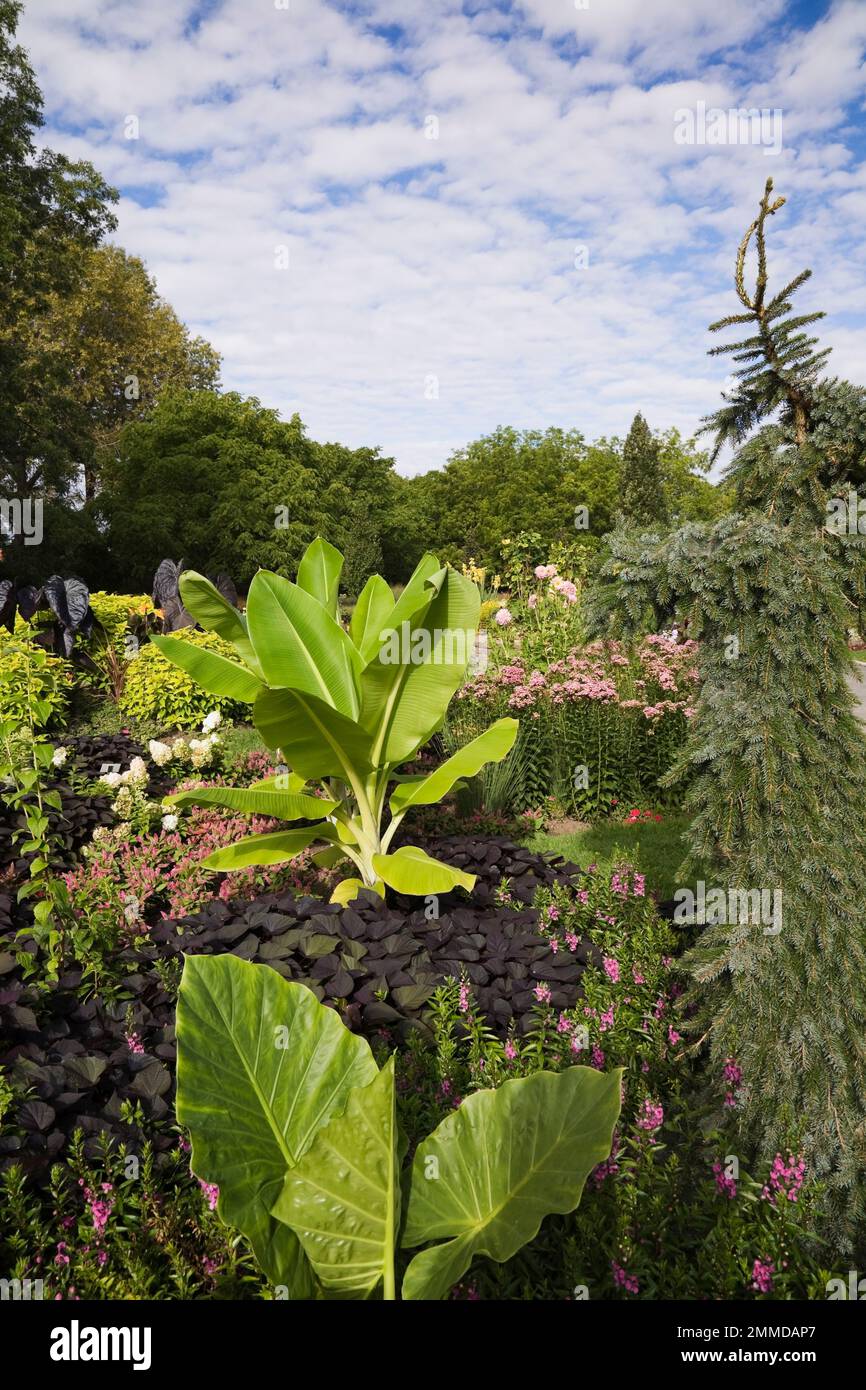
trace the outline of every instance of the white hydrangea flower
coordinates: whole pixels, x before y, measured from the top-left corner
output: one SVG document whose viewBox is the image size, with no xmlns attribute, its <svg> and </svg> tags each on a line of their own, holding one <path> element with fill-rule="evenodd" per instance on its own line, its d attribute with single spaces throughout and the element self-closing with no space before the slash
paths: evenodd
<svg viewBox="0 0 866 1390">
<path fill-rule="evenodd" d="M 185 739 L 179 738 L 174 741 L 172 748 L 172 757 L 176 759 L 182 759 L 187 755 L 188 747 Z"/>
<path fill-rule="evenodd" d="M 134 757 L 131 761 L 129 769 L 126 775 L 128 782 L 135 783 L 146 783 L 149 776 L 146 763 L 141 757 Z"/>
<path fill-rule="evenodd" d="M 164 766 L 171 760 L 173 753 L 172 747 L 166 743 L 155 740 L 150 740 L 149 745 L 150 756 L 155 764 L 160 767 Z"/>
<path fill-rule="evenodd" d="M 162 818 L 162 830 L 170 832 L 176 830 L 179 822 L 179 817 L 175 814 L 165 814 Z"/>
<path fill-rule="evenodd" d="M 64 747 L 59 747 L 54 750 L 52 761 L 54 767 L 59 768 L 63 767 L 67 760 L 69 750 Z"/>
<path fill-rule="evenodd" d="M 202 724 L 202 731 L 206 734 L 210 733 L 218 727 L 222 722 L 220 710 L 216 709 L 207 715 Z"/>
<path fill-rule="evenodd" d="M 116 772 L 109 772 L 101 776 L 100 780 L 106 785 L 112 788 L 122 785 L 123 779 L 121 774 Z"/>
</svg>

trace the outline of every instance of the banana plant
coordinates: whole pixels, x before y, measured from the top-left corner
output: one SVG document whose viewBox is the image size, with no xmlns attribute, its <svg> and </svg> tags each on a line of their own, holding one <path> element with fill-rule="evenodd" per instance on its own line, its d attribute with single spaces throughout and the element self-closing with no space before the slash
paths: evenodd
<svg viewBox="0 0 866 1390">
<path fill-rule="evenodd" d="M 513 747 L 518 721 L 502 718 L 428 775 L 401 775 L 400 770 L 442 726 L 450 699 L 463 681 L 472 654 L 480 607 L 476 585 L 426 553 L 397 600 L 382 576 L 371 576 L 360 595 L 347 630 L 341 623 L 338 600 L 343 557 L 334 547 L 318 537 L 302 556 L 295 584 L 272 572 L 260 570 L 251 582 L 245 614 L 236 609 L 203 575 L 186 570 L 178 581 L 184 606 L 202 627 L 218 634 L 233 646 L 237 661 L 168 635 L 151 637 L 161 651 L 210 693 L 247 703 L 260 736 L 290 770 L 242 789 L 220 788 L 174 794 L 166 803 L 181 807 L 208 804 L 290 820 L 313 820 L 313 825 L 245 839 L 211 855 L 206 866 L 219 870 L 282 862 L 323 841 L 315 861 L 329 866 L 345 861 L 355 868 L 335 889 L 334 900 L 347 903 L 366 887 L 384 896 L 385 884 L 404 894 L 436 894 L 461 886 L 471 891 L 475 878 L 410 846 L 391 849 L 395 833 L 411 807 L 433 804 L 488 762 L 502 760 Z"/>
<path fill-rule="evenodd" d="M 503 1263 L 536 1235 L 545 1216 L 575 1210 L 590 1171 L 609 1156 L 621 1101 L 621 1069 L 606 1074 L 580 1065 L 555 1073 L 541 1071 L 468 1096 L 417 1148 L 410 1167 L 403 1169 L 407 1146 L 398 1121 L 393 1057 L 380 1069 L 365 1039 L 354 1034 L 302 984 L 285 981 L 274 969 L 226 956 L 186 958 L 178 1002 L 177 1118 L 191 1133 L 191 1167 L 200 1179 L 219 1187 L 219 1215 L 246 1235 L 268 1279 L 289 1299 L 397 1297 L 398 1265 L 404 1265 L 400 1294 L 404 1300 L 443 1299 L 478 1255 Z"/>
</svg>

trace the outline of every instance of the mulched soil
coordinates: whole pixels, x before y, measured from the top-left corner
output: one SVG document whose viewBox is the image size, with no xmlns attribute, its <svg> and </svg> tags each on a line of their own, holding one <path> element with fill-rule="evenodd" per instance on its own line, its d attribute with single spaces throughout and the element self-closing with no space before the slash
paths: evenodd
<svg viewBox="0 0 866 1390">
<path fill-rule="evenodd" d="M 72 969 L 50 988 L 37 993 L 11 952 L 0 943 L 0 1062 L 17 1086 L 33 1088 L 6 1119 L 0 1143 L 0 1166 L 15 1162 L 43 1176 L 79 1127 L 90 1153 L 103 1135 L 137 1148 L 145 1129 L 161 1153 L 177 1142 L 170 1132 L 175 1057 L 174 1002 L 155 969 L 156 961 L 177 959 L 180 953 L 232 953 L 246 960 L 266 963 L 288 979 L 303 981 L 323 1000 L 339 1008 L 348 1026 L 369 1036 L 386 1029 L 399 1041 L 412 1029 L 430 1034 L 423 1016 L 431 992 L 442 979 L 465 972 L 490 1025 L 502 1037 L 512 1025 L 523 1032 L 530 1028 L 535 985 L 547 983 L 555 1008 L 574 1007 L 586 962 L 601 964 L 602 953 L 585 937 L 576 953 L 553 953 L 538 932 L 531 903 L 538 885 L 573 883 L 582 871 L 560 859 L 537 855 L 508 841 L 457 836 L 433 846 L 438 857 L 479 875 L 471 897 L 459 890 L 426 907 L 396 894 L 385 903 L 370 892 L 345 908 L 289 893 L 263 895 L 252 901 L 211 901 L 203 911 L 175 922 L 165 921 L 151 929 L 150 939 L 123 952 L 120 958 L 134 971 L 124 981 L 125 1000 L 80 999 L 81 971 Z M 124 1100 L 141 1105 L 143 1128 L 120 1117 Z M 498 905 L 494 891 L 505 878 L 516 907 Z M 132 1053 L 125 1037 L 130 1022 L 145 1050 Z"/>
</svg>

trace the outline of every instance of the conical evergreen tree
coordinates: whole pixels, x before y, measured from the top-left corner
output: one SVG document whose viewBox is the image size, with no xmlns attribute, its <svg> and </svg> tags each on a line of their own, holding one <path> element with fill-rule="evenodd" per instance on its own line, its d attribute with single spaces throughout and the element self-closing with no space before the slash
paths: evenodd
<svg viewBox="0 0 866 1390">
<path fill-rule="evenodd" d="M 738 387 L 709 422 L 718 439 L 742 445 L 730 469 L 743 510 L 710 528 L 688 525 L 662 545 L 652 538 L 614 536 L 606 583 L 595 596 L 596 626 L 604 627 L 613 607 L 620 624 L 637 625 L 648 601 L 662 607 L 677 598 L 690 617 L 690 635 L 701 639 L 702 695 L 679 770 L 691 777 L 685 803 L 692 817 L 690 853 L 681 882 L 695 890 L 697 874 L 724 893 L 725 908 L 706 924 L 686 961 L 694 983 L 688 999 L 696 1036 L 706 1048 L 709 1077 L 717 1083 L 729 1058 L 740 1066 L 744 1079 L 727 1114 L 734 1152 L 768 1166 L 777 1152 L 803 1154 L 809 1174 L 826 1184 L 822 1228 L 845 1252 L 866 1246 L 866 738 L 852 711 L 846 631 L 851 610 L 840 579 L 862 576 L 862 539 L 835 537 L 826 527 L 829 478 L 833 477 L 822 398 L 854 389 L 818 381 L 825 354 L 800 330 L 817 316 L 791 317 L 790 297 L 806 273 L 768 301 L 764 226 L 784 200 L 771 201 L 772 182 L 738 253 L 736 285 L 745 312 L 717 326 L 749 322 L 755 333 L 733 349 L 745 363 Z M 741 894 L 777 893 L 778 918 L 757 913 Z M 745 263 L 754 236 L 759 272 L 754 293 L 745 287 Z"/>
<path fill-rule="evenodd" d="M 620 510 L 627 525 L 644 530 L 668 525 L 668 512 L 659 460 L 659 446 L 641 413 L 636 413 L 624 446 L 620 479 Z"/>
</svg>

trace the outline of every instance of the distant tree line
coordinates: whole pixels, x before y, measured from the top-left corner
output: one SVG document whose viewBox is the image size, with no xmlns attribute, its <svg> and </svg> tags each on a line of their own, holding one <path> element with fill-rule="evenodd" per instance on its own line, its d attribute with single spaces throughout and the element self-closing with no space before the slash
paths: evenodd
<svg viewBox="0 0 866 1390">
<path fill-rule="evenodd" d="M 20 0 L 0 0 L 0 499 L 39 498 L 43 504 L 43 542 L 28 547 L 22 537 L 0 536 L 0 576 L 38 582 L 53 571 L 118 591 L 147 590 L 159 561 L 169 556 L 210 572 L 225 571 L 243 588 L 260 565 L 292 572 L 310 538 L 321 532 L 346 553 L 346 587 L 356 592 L 375 569 L 396 583 L 406 578 L 426 548 L 454 562 L 471 557 L 496 569 L 503 539 L 530 530 L 543 550 L 555 541 L 583 539 L 597 543 L 622 515 L 641 526 L 715 517 L 726 507 L 725 495 L 707 480 L 708 458 L 674 430 L 654 434 L 638 416 L 625 442 L 615 438 L 588 442 L 578 430 L 500 428 L 456 451 L 440 469 L 406 479 L 380 450 L 312 441 L 298 415 L 287 421 L 255 399 L 220 390 L 220 355 L 203 338 L 193 336 L 161 296 L 142 262 L 106 240 L 116 227 L 113 209 L 117 196 L 91 165 L 37 148 L 43 100 L 26 55 L 15 40 Z"/>
</svg>

